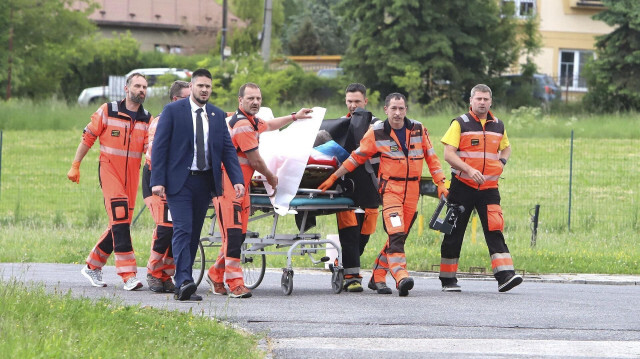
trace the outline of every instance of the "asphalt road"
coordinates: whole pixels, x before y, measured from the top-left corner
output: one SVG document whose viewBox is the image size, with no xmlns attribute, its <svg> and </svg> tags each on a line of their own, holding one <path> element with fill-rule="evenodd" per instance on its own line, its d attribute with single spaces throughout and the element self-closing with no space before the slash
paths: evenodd
<svg viewBox="0 0 640 359">
<path fill-rule="evenodd" d="M 292 296 L 284 296 L 280 287 L 281 270 L 268 270 L 264 281 L 249 299 L 231 299 L 211 294 L 205 284 L 196 292 L 204 296 L 203 302 L 176 302 L 169 294 L 156 294 L 144 289 L 134 292 L 125 292 L 113 266 L 104 268 L 104 279 L 109 285 L 105 288 L 93 288 L 80 273 L 81 265 L 57 264 L 20 264 L 0 263 L 0 273 L 4 281 L 12 278 L 26 282 L 43 282 L 47 290 L 70 291 L 76 296 L 120 298 L 127 304 L 139 304 L 172 310 L 192 310 L 267 336 L 262 346 L 271 358 L 472 358 L 640 358 L 640 276 L 565 275 L 525 277 L 525 283 L 506 293 L 498 293 L 496 282 L 490 278 L 462 278 L 462 293 L 441 293 L 439 282 L 434 274 L 415 273 L 415 286 L 408 297 L 398 297 L 397 290 L 391 295 L 379 295 L 367 289 L 361 293 L 332 293 L 330 273 L 318 270 L 299 270 L 295 272 Z M 139 278 L 144 278 L 145 268 L 139 268 Z"/>
</svg>

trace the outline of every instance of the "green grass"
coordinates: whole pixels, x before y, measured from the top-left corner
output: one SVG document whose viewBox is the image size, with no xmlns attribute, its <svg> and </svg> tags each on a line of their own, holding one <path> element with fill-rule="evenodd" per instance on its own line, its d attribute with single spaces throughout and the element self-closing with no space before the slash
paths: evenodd
<svg viewBox="0 0 640 359">
<path fill-rule="evenodd" d="M 188 313 L 162 310 L 146 307 L 125 305 L 113 300 L 102 299 L 95 301 L 88 299 L 75 299 L 68 293 L 47 294 L 43 287 L 28 287 L 14 280 L 10 282 L 0 282 L 0 353 L 7 357 L 20 358 L 44 357 L 49 358 L 117 358 L 172 357 L 176 351 L 189 358 L 262 358 L 265 354 L 256 348 L 259 337 L 234 330 L 209 317 L 207 313 Z"/>
<path fill-rule="evenodd" d="M 499 109 L 494 112 L 505 121 L 513 151 L 500 184 L 506 227 L 505 234 L 518 268 L 531 272 L 572 272 L 639 273 L 638 262 L 628 258 L 640 258 L 640 247 L 635 244 L 640 232 L 640 209 L 637 179 L 640 174 L 640 115 L 634 113 L 605 115 L 547 115 L 533 109 L 522 109 L 512 112 Z M 10 113 L 12 129 L 5 129 L 3 135 L 0 199 L 0 242 L 4 248 L 0 255 L 1 262 L 44 262 L 81 263 L 107 224 L 97 176 L 97 148 L 92 149 L 82 163 L 80 185 L 72 183 L 65 178 L 84 127 L 93 108 L 82 108 L 51 102 L 12 101 L 0 104 L 0 124 L 7 123 L 5 113 Z M 419 233 L 416 225 L 406 243 L 410 269 L 427 270 L 439 262 L 440 235 L 427 229 Z M 444 153 L 439 141 L 453 117 L 465 110 L 439 109 L 429 112 L 413 106 L 409 115 L 426 123 L 438 154 Z M 146 263 L 153 227 L 149 213 L 145 211 L 133 228 L 133 241 L 140 267 Z M 473 244 L 467 233 L 460 266 L 488 266 L 488 256 L 480 228 Z M 380 225 L 362 259 L 362 268 L 368 268 L 386 238 Z M 541 206 L 536 248 L 530 248 L 532 208 L 537 204 Z M 337 232 L 334 215 L 319 218 L 318 232 L 324 235 Z M 420 208 L 424 228 L 436 205 L 433 198 L 423 198 Z M 571 148 L 570 131 L 574 129 L 573 163 L 571 189 L 571 227 L 569 231 L 569 161 Z M 344 105 L 337 104 L 328 108 L 327 119 L 344 115 Z M 286 233 L 296 231 L 291 217 L 284 217 L 281 230 Z M 266 219 L 252 225 L 260 234 L 269 231 L 270 221 Z M 58 121 L 60 129 L 45 129 L 50 119 L 59 116 L 59 112 L 66 116 Z M 267 265 L 280 268 L 285 261 L 279 256 L 270 256 Z M 274 106 L 274 113 L 289 113 L 293 109 Z M 310 266 L 310 261 L 296 257 L 295 265 Z M 37 113 L 38 117 L 17 120 L 18 114 L 29 116 Z M 21 106 L 33 106 L 29 112 L 17 111 Z M 136 215 L 144 203 L 138 195 Z M 29 123 L 30 127 L 21 129 L 16 123 Z M 373 109 L 378 116 L 383 117 L 381 109 Z M 150 104 L 157 112 L 161 104 Z M 449 166 L 440 158 L 446 172 Z"/>
</svg>

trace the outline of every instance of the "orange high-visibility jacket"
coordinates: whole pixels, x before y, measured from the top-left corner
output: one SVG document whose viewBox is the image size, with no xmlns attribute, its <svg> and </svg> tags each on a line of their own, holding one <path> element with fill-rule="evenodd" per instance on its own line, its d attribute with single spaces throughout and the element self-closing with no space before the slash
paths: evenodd
<svg viewBox="0 0 640 359">
<path fill-rule="evenodd" d="M 457 169 L 452 168 L 452 173 L 461 181 L 469 186 L 481 190 L 498 187 L 498 181 L 503 169 L 503 167 L 499 160 L 499 149 L 500 143 L 504 135 L 504 123 L 494 116 L 489 112 L 484 128 L 478 118 L 471 111 L 453 120 L 459 122 L 461 130 L 460 141 L 457 154 L 463 161 L 484 174 L 485 182 L 480 186 L 464 172 Z"/>
<path fill-rule="evenodd" d="M 347 170 L 352 171 L 358 166 L 377 153 L 381 154 L 378 178 L 383 181 L 391 180 L 402 181 L 419 181 L 422 173 L 423 163 L 425 158 L 435 184 L 444 181 L 445 177 L 428 135 L 428 131 L 420 122 L 405 118 L 404 122 L 407 129 L 406 143 L 408 148 L 408 155 L 406 156 L 388 120 L 375 123 L 365 134 L 360 143 L 360 147 L 353 151 L 349 158 L 343 164 Z"/>
<path fill-rule="evenodd" d="M 131 119 L 124 110 L 125 100 L 118 102 L 104 103 L 91 117 L 91 122 L 84 128 L 82 142 L 90 148 L 98 137 L 100 144 L 100 155 L 99 160 L 102 164 L 107 163 L 122 174 L 121 182 L 126 187 L 128 177 L 134 177 L 136 185 L 142 158 L 147 149 L 148 143 L 148 129 L 152 116 L 141 105 L 135 119 Z"/>
<path fill-rule="evenodd" d="M 259 143 L 259 136 L 262 132 L 266 131 L 268 126 L 266 122 L 261 119 L 254 116 L 247 116 L 242 110 L 238 109 L 233 115 L 228 123 L 228 125 L 232 142 L 237 151 L 238 160 L 245 173 L 246 171 L 244 166 L 250 168 L 249 180 L 253 173 L 253 168 L 250 167 L 246 152 L 257 150 Z"/>
<path fill-rule="evenodd" d="M 145 153 L 145 162 L 149 167 L 150 170 L 151 168 L 151 155 L 153 139 L 154 138 L 157 127 L 158 122 L 161 114 L 159 114 L 159 115 L 152 119 L 149 125 L 148 132 L 148 147 Z"/>
</svg>

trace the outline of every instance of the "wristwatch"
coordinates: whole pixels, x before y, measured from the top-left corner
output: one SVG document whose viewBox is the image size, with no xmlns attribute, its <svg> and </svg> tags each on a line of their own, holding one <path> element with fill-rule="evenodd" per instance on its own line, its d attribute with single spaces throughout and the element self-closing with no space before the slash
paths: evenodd
<svg viewBox="0 0 640 359">
<path fill-rule="evenodd" d="M 296 112 L 292 112 L 291 114 L 293 122 L 294 121 L 298 120 L 297 119 L 296 116 Z"/>
<path fill-rule="evenodd" d="M 499 161 L 502 162 L 503 166 L 506 166 L 507 162 L 507 159 L 503 158 L 500 158 Z"/>
</svg>

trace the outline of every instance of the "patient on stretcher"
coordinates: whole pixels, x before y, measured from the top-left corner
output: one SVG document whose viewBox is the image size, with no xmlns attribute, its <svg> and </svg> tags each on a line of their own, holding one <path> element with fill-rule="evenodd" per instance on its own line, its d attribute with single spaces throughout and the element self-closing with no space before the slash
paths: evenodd
<svg viewBox="0 0 640 359">
<path fill-rule="evenodd" d="M 326 130 L 320 130 L 317 135 L 302 178 L 299 188 L 310 189 L 315 189 L 331 175 L 339 167 L 342 162 L 348 158 L 349 154 L 344 148 L 332 140 L 331 136 Z M 264 193 L 263 179 L 262 175 L 256 173 L 253 178 L 251 191 L 255 193 Z"/>
</svg>

